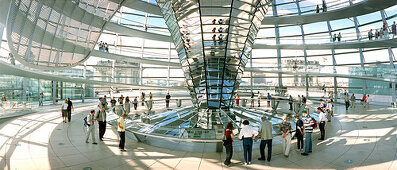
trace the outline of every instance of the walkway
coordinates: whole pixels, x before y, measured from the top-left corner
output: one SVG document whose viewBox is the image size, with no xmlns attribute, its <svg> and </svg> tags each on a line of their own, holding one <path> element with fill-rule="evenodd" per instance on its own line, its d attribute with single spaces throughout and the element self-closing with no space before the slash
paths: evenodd
<svg viewBox="0 0 397 170">
<path fill-rule="evenodd" d="M 392 39 L 388 39 L 366 40 L 362 41 L 344 42 L 345 41 L 339 42 L 330 43 L 314 44 L 284 44 L 276 45 L 258 44 L 254 44 L 253 48 L 256 49 L 293 49 L 304 50 L 302 49 L 311 50 L 342 49 L 348 49 L 369 48 L 377 48 L 386 47 L 384 48 L 391 47 L 397 47 L 397 38 L 390 38 Z"/>
<path fill-rule="evenodd" d="M 128 152 L 119 152 L 117 144 L 117 137 L 115 129 L 109 126 L 105 135 L 105 140 L 97 145 L 87 144 L 84 141 L 85 132 L 82 123 L 82 118 L 92 107 L 82 107 L 75 110 L 71 123 L 62 123 L 57 109 L 21 117 L 6 122 L 0 125 L 0 154 L 1 158 L 0 169 L 81 169 L 88 167 L 95 169 L 227 169 L 222 163 L 225 157 L 225 153 L 195 153 L 171 150 L 154 147 L 127 139 L 127 146 Z M 359 107 L 345 115 L 344 106 L 337 106 L 336 116 L 332 123 L 327 125 L 327 140 L 318 143 L 318 132 L 314 136 L 314 153 L 305 158 L 295 151 L 296 146 L 294 142 L 289 158 L 284 158 L 281 154 L 281 146 L 275 144 L 271 163 L 256 160 L 260 152 L 254 150 L 253 165 L 243 166 L 241 162 L 243 158 L 241 152 L 234 153 L 231 169 L 282 169 L 286 168 L 337 169 L 357 168 L 362 169 L 397 169 L 396 121 L 395 110 L 387 108 L 374 106 L 367 110 L 363 110 Z"/>
</svg>

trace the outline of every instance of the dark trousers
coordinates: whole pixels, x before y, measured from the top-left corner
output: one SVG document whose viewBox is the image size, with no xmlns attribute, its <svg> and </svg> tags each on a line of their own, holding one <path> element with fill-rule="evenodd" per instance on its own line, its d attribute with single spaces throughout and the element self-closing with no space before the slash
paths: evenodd
<svg viewBox="0 0 397 170">
<path fill-rule="evenodd" d="M 268 156 L 267 160 L 269 161 L 271 160 L 272 148 L 272 139 L 268 140 L 261 140 L 260 146 L 260 150 L 261 158 L 265 159 L 266 158 L 265 155 L 265 148 L 267 144 L 268 152 Z"/>
<path fill-rule="evenodd" d="M 252 153 L 253 139 L 251 138 L 243 138 L 243 143 L 244 155 L 244 159 L 245 163 L 251 162 L 252 158 Z"/>
<path fill-rule="evenodd" d="M 325 121 L 321 121 L 319 124 L 320 134 L 321 132 L 321 138 L 319 139 L 324 139 L 325 135 Z"/>
<path fill-rule="evenodd" d="M 134 110 L 138 110 L 137 109 L 138 104 L 136 103 L 134 103 Z"/>
<path fill-rule="evenodd" d="M 233 145 L 231 144 L 229 144 L 225 146 L 226 152 L 226 160 L 224 162 L 225 165 L 227 165 L 231 164 L 231 160 L 233 153 Z"/>
<path fill-rule="evenodd" d="M 125 132 L 119 132 L 120 139 L 119 146 L 120 149 L 124 149 L 125 143 Z"/>
<path fill-rule="evenodd" d="M 68 122 L 72 121 L 71 120 L 71 110 L 67 110 L 67 114 Z"/>
<path fill-rule="evenodd" d="M 98 121 L 99 127 L 99 139 L 102 140 L 106 130 L 106 121 Z"/>
<path fill-rule="evenodd" d="M 350 105 L 350 103 L 349 102 L 345 102 L 346 108 L 347 111 Z"/>
<path fill-rule="evenodd" d="M 296 135 L 297 139 L 297 149 L 303 149 L 304 146 L 303 135 Z M 299 133 L 301 132 L 296 132 Z"/>
<path fill-rule="evenodd" d="M 292 103 L 289 103 L 290 107 L 289 110 L 293 110 Z"/>
</svg>

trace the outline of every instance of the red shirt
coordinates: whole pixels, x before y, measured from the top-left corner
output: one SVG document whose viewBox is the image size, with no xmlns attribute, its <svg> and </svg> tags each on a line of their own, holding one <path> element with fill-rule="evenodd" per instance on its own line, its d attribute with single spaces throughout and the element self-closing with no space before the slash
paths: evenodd
<svg viewBox="0 0 397 170">
<path fill-rule="evenodd" d="M 233 140 L 231 136 L 232 132 L 232 130 L 228 129 L 227 129 L 226 128 L 225 133 L 226 140 L 231 140 L 232 143 L 233 141 Z"/>
<path fill-rule="evenodd" d="M 368 96 L 363 96 L 363 99 L 361 100 L 366 101 L 367 97 Z"/>
</svg>

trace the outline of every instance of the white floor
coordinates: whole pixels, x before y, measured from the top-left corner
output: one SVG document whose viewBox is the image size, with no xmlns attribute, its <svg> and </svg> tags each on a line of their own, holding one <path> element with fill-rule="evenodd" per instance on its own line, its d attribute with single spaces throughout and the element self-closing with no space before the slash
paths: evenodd
<svg viewBox="0 0 397 170">
<path fill-rule="evenodd" d="M 76 107 L 71 123 L 62 123 L 59 110 L 47 108 L 40 112 L 6 121 L 0 125 L 0 168 L 7 169 L 81 169 L 88 167 L 95 169 L 202 169 L 206 170 L 219 169 L 345 169 L 397 169 L 397 145 L 396 134 L 397 120 L 396 111 L 389 108 L 377 106 L 372 106 L 367 110 L 356 108 L 346 114 L 344 106 L 337 106 L 336 116 L 332 122 L 326 125 L 326 141 L 318 142 L 318 131 L 313 137 L 314 144 L 313 153 L 305 158 L 295 151 L 296 146 L 295 139 L 288 159 L 281 155 L 281 146 L 276 144 L 273 148 L 273 156 L 271 162 L 258 161 L 259 153 L 258 149 L 253 151 L 253 164 L 246 166 L 242 165 L 243 155 L 240 151 L 234 153 L 231 167 L 225 167 L 223 164 L 225 153 L 196 153 L 170 150 L 151 146 L 127 139 L 126 146 L 127 152 L 119 152 L 118 147 L 118 140 L 115 129 L 108 125 L 104 141 L 97 144 L 86 144 L 84 139 L 85 133 L 82 123 L 82 119 L 92 107 L 82 105 Z"/>
</svg>

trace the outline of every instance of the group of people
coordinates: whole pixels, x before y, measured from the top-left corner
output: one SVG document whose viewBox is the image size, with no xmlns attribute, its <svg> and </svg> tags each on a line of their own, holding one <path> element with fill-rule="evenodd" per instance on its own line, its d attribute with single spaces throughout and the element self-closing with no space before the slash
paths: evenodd
<svg viewBox="0 0 397 170">
<path fill-rule="evenodd" d="M 272 130 L 273 126 L 266 115 L 261 118 L 262 122 L 260 123 L 259 130 L 249 125 L 250 124 L 248 120 L 243 120 L 243 126 L 240 131 L 238 138 L 243 141 L 244 159 L 244 165 L 249 165 L 252 161 L 252 155 L 253 139 L 259 137 L 260 139 L 260 156 L 258 160 L 271 162 L 272 152 L 272 143 L 273 137 Z M 316 109 L 319 114 L 319 118 L 318 122 L 305 110 L 302 111 L 302 118 L 298 115 L 294 116 L 296 123 L 296 127 L 295 136 L 297 140 L 297 152 L 301 152 L 301 155 L 306 156 L 310 154 L 313 151 L 312 146 L 312 135 L 313 131 L 318 125 L 320 128 L 321 137 L 317 140 L 325 140 L 325 125 L 327 118 L 326 114 L 333 114 L 333 104 L 327 105 L 322 100 L 322 104 Z M 282 138 L 282 152 L 285 157 L 288 157 L 291 149 L 292 131 L 291 124 L 287 115 L 285 115 L 282 122 L 279 127 Z M 233 153 L 233 133 L 234 127 L 231 121 L 225 127 L 224 135 L 225 137 L 224 144 L 226 151 L 226 159 L 224 162 L 225 165 L 230 166 Z M 267 146 L 267 156 L 266 158 L 265 150 Z"/>
<path fill-rule="evenodd" d="M 387 28 L 387 24 L 385 22 L 382 27 L 382 28 L 379 29 L 375 29 L 375 33 L 374 34 L 372 28 L 368 33 L 368 39 L 371 40 L 374 38 L 377 39 L 388 38 L 389 36 L 388 37 L 389 32 Z M 395 21 L 394 21 L 391 27 L 391 34 L 393 35 L 393 39 L 397 34 L 396 25 Z"/>
<path fill-rule="evenodd" d="M 107 43 L 100 41 L 99 46 L 99 51 L 105 52 L 109 52 L 109 45 Z"/>
<path fill-rule="evenodd" d="M 354 92 L 349 98 L 349 93 L 345 93 L 345 101 L 346 111 L 350 108 L 355 108 L 356 96 L 355 97 Z M 369 94 L 364 94 L 362 99 L 361 100 L 361 104 L 365 107 L 363 108 L 367 108 L 369 105 Z"/>
<path fill-rule="evenodd" d="M 323 12 L 327 12 L 327 6 L 324 0 L 322 3 L 322 8 Z M 316 8 L 316 13 L 320 13 L 320 5 L 317 5 Z"/>
<path fill-rule="evenodd" d="M 334 34 L 332 38 L 333 38 L 333 42 L 337 42 L 336 41 L 340 42 L 342 37 L 340 32 L 339 31 L 338 36 L 335 32 Z"/>
<path fill-rule="evenodd" d="M 87 132 L 85 142 L 89 144 L 89 139 L 90 135 L 91 137 L 92 144 L 97 144 L 95 136 L 96 121 L 98 125 L 99 139 L 102 142 L 106 131 L 106 120 L 107 114 L 106 112 L 107 104 L 104 99 L 105 95 L 104 98 L 99 98 L 99 102 L 96 109 L 90 111 L 90 114 L 87 115 L 85 119 L 86 120 L 85 124 L 87 128 Z M 124 121 L 128 115 L 124 112 L 117 121 L 117 130 L 119 134 L 120 139 L 119 142 L 119 147 L 120 151 L 126 151 L 125 148 L 125 126 Z M 121 95 L 119 102 L 124 101 L 120 99 L 122 97 Z M 126 97 L 127 101 L 128 97 Z"/>
<path fill-rule="evenodd" d="M 63 122 L 66 123 L 68 119 L 68 122 L 71 122 L 71 117 L 72 109 L 74 112 L 74 107 L 72 102 L 70 98 L 68 98 L 63 101 L 65 102 L 61 104 L 61 117 L 63 118 Z"/>
</svg>

